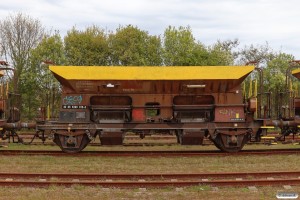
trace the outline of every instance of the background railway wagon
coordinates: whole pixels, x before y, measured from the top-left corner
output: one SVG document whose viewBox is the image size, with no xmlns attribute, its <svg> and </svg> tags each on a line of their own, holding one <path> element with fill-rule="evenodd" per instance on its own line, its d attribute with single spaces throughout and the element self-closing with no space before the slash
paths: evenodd
<svg viewBox="0 0 300 200">
<path fill-rule="evenodd" d="M 299 124 L 300 126 L 300 98 L 298 93 L 298 95 L 294 94 L 293 95 L 293 103 L 292 101 L 293 105 L 294 115 L 294 120 L 297 126 L 297 133 L 300 127 Z M 298 79 L 299 82 L 300 78 L 300 69 L 299 68 L 292 71 L 292 75 Z"/>
</svg>

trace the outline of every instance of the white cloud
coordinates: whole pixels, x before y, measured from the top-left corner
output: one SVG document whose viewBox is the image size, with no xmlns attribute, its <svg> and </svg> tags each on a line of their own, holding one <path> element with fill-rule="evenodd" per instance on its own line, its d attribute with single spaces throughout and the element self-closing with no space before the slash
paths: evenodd
<svg viewBox="0 0 300 200">
<path fill-rule="evenodd" d="M 81 29 L 94 24 L 109 30 L 114 30 L 120 25 L 132 24 L 152 34 L 162 35 L 164 30 L 168 25 L 177 26 L 191 26 L 196 39 L 206 44 L 211 44 L 215 42 L 219 39 L 224 40 L 237 38 L 241 41 L 241 45 L 258 44 L 263 44 L 266 40 L 276 50 L 282 49 L 284 52 L 291 53 L 300 59 L 300 52 L 299 41 L 300 29 L 298 25 L 298 19 L 300 19 L 300 13 L 298 10 L 300 2 L 296 0 L 228 0 L 129 0 L 125 1 L 119 0 L 53 0 L 2 0 L 0 3 L 0 20 L 9 15 L 9 13 L 22 12 L 40 20 L 49 29 L 58 29 L 63 35 L 74 26 Z"/>
</svg>

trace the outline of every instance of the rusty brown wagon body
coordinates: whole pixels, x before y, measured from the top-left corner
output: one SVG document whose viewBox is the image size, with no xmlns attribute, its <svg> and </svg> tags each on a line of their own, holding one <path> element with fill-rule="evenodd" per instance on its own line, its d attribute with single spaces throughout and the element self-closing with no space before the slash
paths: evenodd
<svg viewBox="0 0 300 200">
<path fill-rule="evenodd" d="M 300 98 L 298 93 L 297 96 L 294 92 L 292 96 L 293 97 L 292 106 L 291 106 L 294 110 L 294 115 L 291 117 L 295 117 L 295 118 L 298 123 L 296 124 L 300 124 Z M 294 70 L 290 73 L 299 80 L 300 80 L 300 62 L 298 62 L 299 63 L 295 66 L 299 69 L 297 69 Z M 289 84 L 291 84 L 290 82 Z M 298 126 L 297 128 L 299 128 Z"/>
<path fill-rule="evenodd" d="M 205 67 L 201 66 L 187 67 L 124 67 L 82 66 L 50 66 L 50 69 L 62 86 L 62 99 L 59 120 L 55 122 L 49 122 L 37 125 L 37 129 L 41 131 L 51 131 L 55 141 L 65 152 L 76 152 L 81 150 L 94 138 L 99 135 L 101 143 L 105 145 L 122 144 L 125 132 L 134 132 L 142 135 L 155 132 L 176 134 L 179 144 L 201 144 L 204 137 L 210 138 L 219 149 L 230 152 L 239 151 L 250 138 L 257 133 L 263 122 L 254 120 L 254 115 L 257 105 L 256 99 L 245 103 L 240 85 L 246 77 L 254 70 L 254 66 L 215 66 Z"/>
</svg>

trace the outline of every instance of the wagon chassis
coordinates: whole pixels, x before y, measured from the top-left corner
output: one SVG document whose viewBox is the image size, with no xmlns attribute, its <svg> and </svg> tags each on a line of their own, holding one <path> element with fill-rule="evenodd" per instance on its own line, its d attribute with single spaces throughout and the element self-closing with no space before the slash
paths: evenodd
<svg viewBox="0 0 300 200">
<path fill-rule="evenodd" d="M 82 150 L 81 148 L 86 146 L 90 141 L 95 139 L 98 134 L 102 145 L 122 145 L 126 132 L 133 132 L 139 134 L 141 138 L 146 133 L 151 131 L 162 130 L 171 134 L 176 134 L 178 143 L 183 144 L 201 145 L 204 137 L 208 137 L 219 149 L 229 152 L 235 152 L 241 150 L 245 143 L 249 141 L 253 133 L 256 133 L 260 126 L 261 125 L 247 122 L 222 122 L 218 123 L 214 122 L 196 123 L 104 123 L 100 124 L 94 123 L 95 124 L 87 123 L 65 123 L 54 122 L 50 123 L 37 125 L 36 129 L 42 133 L 46 132 L 50 133 L 49 137 L 54 138 L 54 142 L 58 144 L 63 151 L 68 152 L 77 152 Z"/>
</svg>

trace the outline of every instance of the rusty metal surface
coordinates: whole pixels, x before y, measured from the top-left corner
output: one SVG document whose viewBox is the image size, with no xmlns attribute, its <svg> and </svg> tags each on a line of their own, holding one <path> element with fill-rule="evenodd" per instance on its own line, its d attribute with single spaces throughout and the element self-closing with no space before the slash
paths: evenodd
<svg viewBox="0 0 300 200">
<path fill-rule="evenodd" d="M 287 171 L 285 172 L 246 173 L 224 173 L 190 174 L 41 174 L 39 173 L 35 174 L 13 173 L 1 173 L 0 177 L 4 178 L 7 177 L 5 181 L 0 181 L 0 185 L 11 186 L 32 186 L 43 187 L 53 185 L 59 185 L 67 187 L 77 184 L 89 186 L 116 187 L 124 188 L 133 187 L 160 187 L 175 186 L 179 187 L 197 185 L 226 186 L 261 186 L 290 185 L 300 185 L 300 179 L 298 179 L 300 172 L 291 172 Z M 32 181 L 29 179 L 35 179 L 40 177 L 40 181 Z M 60 179 L 55 181 L 51 181 L 52 177 Z M 266 179 L 266 177 L 272 177 L 272 179 Z"/>
<path fill-rule="evenodd" d="M 300 149 L 274 149 L 270 150 L 242 150 L 236 153 L 227 153 L 216 150 L 208 151 L 126 151 L 128 150 L 120 151 L 83 151 L 76 154 L 69 154 L 59 151 L 51 151 L 29 150 L 0 150 L 0 155 L 5 156 L 19 156 L 38 155 L 45 156 L 43 155 L 54 156 L 62 156 L 81 157 L 94 156 L 117 157 L 172 157 L 176 157 L 181 156 L 190 157 L 197 156 L 195 157 L 204 156 L 217 156 L 215 157 L 222 156 L 239 156 L 260 155 L 264 156 L 275 155 L 283 155 L 300 154 Z"/>
<path fill-rule="evenodd" d="M 142 181 L 122 182 L 96 181 L 98 182 L 92 181 L 83 181 L 79 182 L 75 181 L 43 181 L 39 182 L 35 181 L 0 181 L 1 186 L 10 186 L 43 187 L 48 187 L 52 185 L 62 186 L 66 187 L 70 187 L 74 185 L 94 186 L 109 187 L 127 188 L 146 187 L 152 187 L 156 188 L 161 187 L 171 187 L 169 186 L 178 187 L 183 187 L 200 185 L 221 186 L 271 186 L 294 185 L 300 185 L 300 179 L 294 178 L 296 179 L 282 179 L 276 180 L 278 179 L 270 180 L 229 180 L 207 181 L 148 181 L 144 182 Z"/>
<path fill-rule="evenodd" d="M 219 172 L 195 173 L 151 173 L 147 174 L 129 173 L 124 174 L 124 173 L 115 174 L 109 173 L 78 173 L 74 174 L 70 173 L 19 173 L 1 172 L 0 175 L 1 178 L 61 178 L 95 179 L 133 179 L 131 180 L 140 179 L 172 179 L 176 178 L 180 179 L 187 178 L 191 179 L 210 178 L 237 178 L 235 177 L 242 178 L 258 178 L 273 177 L 271 178 L 280 177 L 296 177 L 300 176 L 300 171 L 269 171 L 265 172 L 225 172 L 227 173 Z"/>
<path fill-rule="evenodd" d="M 240 150 L 247 141 L 248 134 L 253 133 L 249 130 L 257 130 L 261 124 L 248 121 L 245 110 L 247 106 L 243 100 L 241 85 L 242 81 L 254 70 L 254 66 L 234 67 L 227 66 L 199 67 L 134 67 L 119 67 L 71 66 L 67 67 L 51 66 L 50 68 L 62 85 L 62 95 L 60 115 L 58 122 L 47 122 L 43 124 L 37 124 L 36 129 L 42 131 L 51 131 L 54 135 L 54 141 L 65 152 L 79 152 L 94 138 L 99 134 L 102 145 L 121 145 L 123 141 L 123 135 L 127 131 L 133 131 L 142 135 L 152 131 L 160 131 L 165 133 L 176 132 L 183 132 L 177 139 L 181 144 L 188 144 L 201 145 L 204 137 L 209 137 L 220 149 L 231 152 Z M 238 134 L 237 142 L 232 142 L 228 145 L 221 143 L 227 142 L 227 137 L 235 138 Z M 79 139 L 87 133 L 88 139 L 84 140 Z M 225 140 L 216 140 L 222 136 Z"/>
<path fill-rule="evenodd" d="M 21 122 L 18 122 L 14 123 L 6 123 L 1 127 L 8 129 L 15 129 L 28 128 L 32 128 L 32 129 L 36 128 L 36 123 L 29 123 Z"/>
<path fill-rule="evenodd" d="M 100 136 L 99 135 L 100 139 L 102 145 L 122 145 L 123 143 L 124 137 L 124 133 L 122 132 L 102 132 Z"/>
<path fill-rule="evenodd" d="M 73 123 L 71 129 L 81 130 L 92 129 L 102 130 L 103 129 L 154 129 L 152 130 L 159 129 L 208 129 L 213 126 L 214 128 L 221 129 L 232 129 L 233 127 L 237 129 L 244 129 L 253 125 L 249 123 L 239 123 L 237 127 L 234 127 L 235 122 L 223 123 L 141 123 L 135 122 L 137 123 L 113 123 L 91 124 L 85 124 Z M 37 125 L 38 130 L 49 130 L 53 129 L 60 130 L 58 129 L 67 130 L 70 124 L 57 123 L 55 124 Z"/>
</svg>

